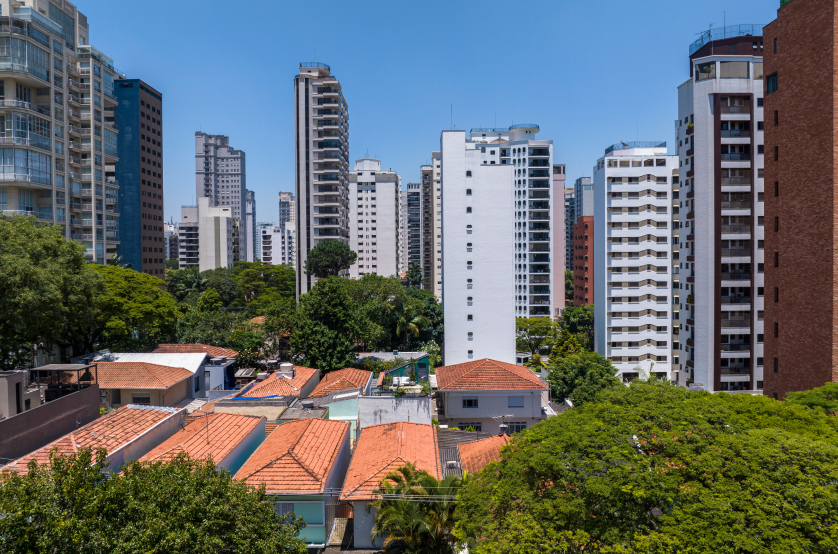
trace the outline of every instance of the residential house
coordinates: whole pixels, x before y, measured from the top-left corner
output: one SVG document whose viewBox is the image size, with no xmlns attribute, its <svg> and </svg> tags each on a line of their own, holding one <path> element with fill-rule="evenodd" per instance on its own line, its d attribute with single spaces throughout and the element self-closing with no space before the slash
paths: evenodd
<svg viewBox="0 0 838 554">
<path fill-rule="evenodd" d="M 235 474 L 263 442 L 266 436 L 265 418 L 225 413 L 207 414 L 194 418 L 173 435 L 139 459 L 140 462 L 170 461 L 183 452 L 193 459 L 209 459 L 219 468 L 223 468 Z"/>
<path fill-rule="evenodd" d="M 427 396 L 411 396 L 397 397 L 390 395 L 386 396 L 365 396 L 358 399 L 358 428 L 362 429 L 370 426 L 401 421 L 427 424 L 431 424 L 432 420 L 431 398 Z"/>
<path fill-rule="evenodd" d="M 500 456 L 501 448 L 507 445 L 510 441 L 508 434 L 501 434 L 457 445 L 458 447 L 462 470 L 471 473 L 477 472 L 490 463 L 494 461 L 500 460 Z"/>
<path fill-rule="evenodd" d="M 171 354 L 194 353 L 206 353 L 213 357 L 226 357 L 234 360 L 238 356 L 238 352 L 234 350 L 222 347 L 197 343 L 182 344 L 172 343 L 162 343 L 157 345 L 148 352 L 153 353 Z"/>
<path fill-rule="evenodd" d="M 350 450 L 349 423 L 313 418 L 308 418 L 284 423 L 271 433 L 237 473 L 235 478 L 254 486 L 265 486 L 267 494 L 273 496 L 277 512 L 281 514 L 293 514 L 304 519 L 306 527 L 300 531 L 299 537 L 307 542 L 309 548 L 325 548 L 331 528 L 334 507 L 350 460 Z"/>
<path fill-rule="evenodd" d="M 548 386 L 528 368 L 490 359 L 482 359 L 469 362 L 436 368 L 436 375 L 439 392 L 437 403 L 440 423 L 463 429 L 470 427 L 477 431 L 514 433 L 525 429 L 554 414 L 548 403 Z"/>
<path fill-rule="evenodd" d="M 346 421 L 351 424 L 351 437 L 353 441 L 356 439 L 359 413 L 359 402 L 360 398 L 367 398 L 364 394 L 363 388 L 358 387 L 353 389 L 346 389 L 329 392 L 328 394 L 317 396 L 312 396 L 296 403 L 303 404 L 301 403 L 311 404 L 315 409 L 327 409 L 325 417 L 332 420 Z"/>
<path fill-rule="evenodd" d="M 319 383 L 320 370 L 284 363 L 279 370 L 249 384 L 234 396 L 217 400 L 213 405 L 214 411 L 266 417 L 269 422 L 276 422 L 282 412 L 296 401 L 309 395 Z"/>
<path fill-rule="evenodd" d="M 107 450 L 107 472 L 117 471 L 124 464 L 137 460 L 171 436 L 184 425 L 185 412 L 174 408 L 154 406 L 127 405 L 110 412 L 37 450 L 18 459 L 7 465 L 2 469 L 26 473 L 29 462 L 33 460 L 42 465 L 48 464 L 52 450 L 63 456 L 72 455 L 84 448 L 98 449 L 103 448 Z"/>
<path fill-rule="evenodd" d="M 397 359 L 401 359 L 409 361 L 409 367 L 402 366 L 389 371 L 390 376 L 409 377 L 415 374 L 419 381 L 427 381 L 429 372 L 429 355 L 425 352 L 407 352 L 394 351 L 390 352 L 369 352 L 359 353 L 357 356 L 359 360 L 364 360 L 368 358 L 374 361 L 391 361 Z"/>
<path fill-rule="evenodd" d="M 353 368 L 348 368 L 330 372 L 324 375 L 314 390 L 310 393 L 309 397 L 324 396 L 331 392 L 339 391 L 349 389 L 361 388 L 364 395 L 369 395 L 371 391 L 373 373 L 369 371 Z"/>
<path fill-rule="evenodd" d="M 194 375 L 189 370 L 179 367 L 173 367 L 142 362 L 98 362 L 95 367 L 100 391 L 105 391 L 105 404 L 114 407 L 131 404 L 140 405 L 173 407 L 181 401 L 190 396 L 188 384 Z"/>
<path fill-rule="evenodd" d="M 361 428 L 339 500 L 352 503 L 354 523 L 354 547 L 371 549 L 375 547 L 370 536 L 376 513 L 375 507 L 368 510 L 369 503 L 380 497 L 376 492 L 383 477 L 410 462 L 414 463 L 418 469 L 426 471 L 436 478 L 442 479 L 442 471 L 437 444 L 437 428 L 433 425 L 403 422 L 397 422 Z"/>
</svg>

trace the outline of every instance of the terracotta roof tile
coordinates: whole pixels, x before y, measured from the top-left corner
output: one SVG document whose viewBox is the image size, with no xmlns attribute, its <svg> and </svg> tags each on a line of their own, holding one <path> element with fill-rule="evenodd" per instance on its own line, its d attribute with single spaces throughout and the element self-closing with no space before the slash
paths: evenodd
<svg viewBox="0 0 838 554">
<path fill-rule="evenodd" d="M 224 460 L 230 453 L 265 418 L 227 413 L 201 415 L 141 458 L 140 462 L 163 461 L 170 460 L 180 453 L 185 453 L 194 459 L 210 459 L 217 464 Z"/>
<path fill-rule="evenodd" d="M 378 496 L 373 492 L 386 474 L 401 467 L 408 462 L 414 462 L 418 469 L 424 470 L 438 479 L 442 479 L 442 474 L 437 443 L 437 430 L 434 425 L 404 422 L 396 422 L 365 427 L 361 431 L 356 443 L 353 457 L 349 467 L 340 499 L 345 501 L 374 499 Z"/>
<path fill-rule="evenodd" d="M 253 318 L 252 318 L 247 322 L 254 325 L 260 325 L 264 324 L 265 320 L 265 316 L 258 316 Z"/>
<path fill-rule="evenodd" d="M 489 359 L 482 359 L 469 362 L 436 368 L 437 385 L 440 390 L 492 390 L 535 389 L 546 390 L 547 386 L 529 369 L 525 367 Z"/>
<path fill-rule="evenodd" d="M 324 492 L 330 470 L 339 454 L 340 448 L 349 433 L 350 423 L 344 421 L 317 419 L 313 418 L 293 421 L 282 424 L 272 433 L 265 440 L 234 477 L 256 487 L 264 483 L 269 494 L 287 494 L 297 492 Z"/>
<path fill-rule="evenodd" d="M 94 373 L 98 378 L 99 387 L 103 389 L 167 389 L 174 385 L 191 377 L 193 373 L 184 368 L 166 366 L 142 362 L 98 362 Z"/>
<path fill-rule="evenodd" d="M 372 376 L 372 372 L 364 370 L 352 368 L 348 368 L 326 373 L 319 383 L 314 389 L 309 396 L 314 397 L 324 396 L 331 392 L 336 391 L 361 387 L 365 387 Z"/>
<path fill-rule="evenodd" d="M 214 357 L 222 356 L 227 357 L 234 358 L 238 356 L 238 352 L 233 350 L 217 346 L 196 343 L 190 344 L 179 344 L 170 343 L 166 344 L 159 344 L 148 352 L 153 353 L 207 353 Z"/>
<path fill-rule="evenodd" d="M 509 443 L 509 436 L 504 434 L 490 437 L 470 442 L 464 443 L 458 445 L 461 461 L 462 469 L 470 473 L 478 471 L 487 465 L 491 462 L 500 460 L 500 449 Z"/>
<path fill-rule="evenodd" d="M 278 424 L 274 422 L 267 422 L 265 428 L 266 437 L 268 436 L 277 428 Z"/>
<path fill-rule="evenodd" d="M 320 371 L 316 369 L 299 366 L 295 366 L 295 377 L 290 379 L 277 372 L 269 375 L 267 379 L 256 385 L 245 393 L 240 395 L 240 397 L 247 398 L 254 398 L 274 396 L 300 396 L 300 390 Z"/>
<path fill-rule="evenodd" d="M 55 449 L 61 455 L 72 455 L 82 448 L 89 447 L 95 449 L 104 448 L 110 453 L 122 447 L 156 425 L 179 411 L 175 409 L 145 406 L 141 407 L 132 405 L 123 407 L 104 415 L 90 423 L 7 465 L 4 469 L 22 472 L 26 472 L 29 461 L 34 460 L 41 464 L 48 464 L 51 450 Z"/>
</svg>

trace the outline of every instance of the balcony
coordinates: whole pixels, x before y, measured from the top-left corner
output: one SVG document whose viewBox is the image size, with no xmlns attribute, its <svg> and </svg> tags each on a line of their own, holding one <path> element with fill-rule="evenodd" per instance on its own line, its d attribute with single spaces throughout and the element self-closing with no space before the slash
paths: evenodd
<svg viewBox="0 0 838 554">
<path fill-rule="evenodd" d="M 722 319 L 720 325 L 722 329 L 729 328 L 750 328 L 751 324 L 750 319 L 727 319 L 729 320 Z"/>
<path fill-rule="evenodd" d="M 752 299 L 748 296 L 721 296 L 721 304 L 724 305 L 735 305 L 733 304 L 741 305 L 745 304 L 750 305 Z"/>
<path fill-rule="evenodd" d="M 733 273 L 720 273 L 720 280 L 734 280 L 751 281 L 751 273 L 746 273 L 737 272 Z"/>
<path fill-rule="evenodd" d="M 721 209 L 751 209 L 751 201 L 721 201 Z"/>
<path fill-rule="evenodd" d="M 736 224 L 730 224 L 726 225 L 722 224 L 721 227 L 721 233 L 730 233 L 749 234 L 751 233 L 751 229 L 750 225 Z"/>
<path fill-rule="evenodd" d="M 750 249 L 740 248 L 721 248 L 721 257 L 750 257 L 752 253 Z"/>
<path fill-rule="evenodd" d="M 751 176 L 735 176 L 733 177 L 721 177 L 721 185 L 738 186 L 750 186 L 751 182 Z"/>
<path fill-rule="evenodd" d="M 721 153 L 720 156 L 721 161 L 750 161 L 751 157 L 750 153 Z"/>
<path fill-rule="evenodd" d="M 721 107 L 721 114 L 751 114 L 751 104 L 746 104 L 744 105 L 733 105 L 735 106 L 723 105 Z"/>
<path fill-rule="evenodd" d="M 549 210 L 550 207 L 549 202 L 540 202 L 532 201 L 531 203 L 530 201 L 529 209 L 534 210 Z"/>
<path fill-rule="evenodd" d="M 26 62 L 22 63 L 17 63 L 10 61 L 0 61 L 0 74 L 7 73 L 13 74 L 16 79 L 29 85 L 41 88 L 45 85 L 50 86 L 48 71 L 43 67 L 32 65 Z M 23 60 L 17 57 L 3 56 L 2 60 Z"/>
<path fill-rule="evenodd" d="M 732 129 L 730 130 L 721 130 L 720 133 L 721 138 L 749 138 L 751 135 L 749 129 Z"/>
</svg>

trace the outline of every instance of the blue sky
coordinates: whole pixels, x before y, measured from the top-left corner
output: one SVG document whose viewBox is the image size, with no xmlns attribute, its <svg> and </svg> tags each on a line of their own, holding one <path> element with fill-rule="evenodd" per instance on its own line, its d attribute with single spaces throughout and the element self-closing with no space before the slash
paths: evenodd
<svg viewBox="0 0 838 554">
<path fill-rule="evenodd" d="M 91 43 L 114 59 L 114 64 L 131 78 L 141 78 L 164 93 L 164 217 L 179 220 L 181 205 L 194 203 L 194 131 L 229 135 L 232 145 L 247 152 L 247 184 L 256 193 L 258 221 L 274 221 L 278 217 L 277 192 L 294 190 L 293 78 L 301 61 L 324 61 L 341 81 L 350 112 L 350 160 L 373 155 L 402 176 L 403 182 L 418 181 L 420 167 L 439 146 L 440 130 L 450 128 L 450 110 L 457 129 L 525 122 L 540 124 L 539 139 L 554 140 L 554 162 L 567 164 L 568 182 L 587 174 L 607 145 L 623 140 L 665 140 L 672 144 L 677 107 L 676 87 L 688 78 L 688 46 L 711 24 L 767 23 L 775 18 L 779 0 L 713 0 L 500 2 L 494 1 L 388 2 L 310 1 L 231 2 L 187 0 L 76 0 L 77 6 L 89 19 Z"/>
</svg>

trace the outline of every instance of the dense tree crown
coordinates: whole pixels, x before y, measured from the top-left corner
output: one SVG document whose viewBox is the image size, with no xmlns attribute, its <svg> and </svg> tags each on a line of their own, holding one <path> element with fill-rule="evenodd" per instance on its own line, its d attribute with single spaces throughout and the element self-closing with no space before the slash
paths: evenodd
<svg viewBox="0 0 838 554">
<path fill-rule="evenodd" d="M 357 258 L 357 254 L 353 251 L 343 242 L 336 240 L 326 240 L 318 244 L 310 250 L 306 258 L 304 270 L 307 275 L 313 275 L 319 278 L 325 278 L 331 276 L 337 276 L 343 271 L 348 270 L 350 266 L 354 264 Z"/>
</svg>

